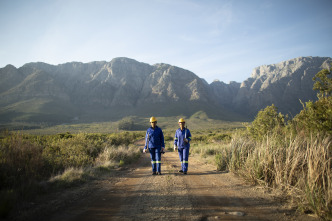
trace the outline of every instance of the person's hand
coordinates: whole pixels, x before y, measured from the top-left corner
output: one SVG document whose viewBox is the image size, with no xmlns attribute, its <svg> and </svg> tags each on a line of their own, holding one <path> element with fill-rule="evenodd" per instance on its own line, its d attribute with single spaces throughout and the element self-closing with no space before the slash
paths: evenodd
<svg viewBox="0 0 332 221">
<path fill-rule="evenodd" d="M 143 149 L 143 153 L 146 153 L 146 149 Z"/>
<path fill-rule="evenodd" d="M 174 151 L 176 151 L 177 147 L 174 143 Z"/>
<path fill-rule="evenodd" d="M 162 152 L 165 152 L 165 148 L 163 146 L 162 148 Z"/>
<path fill-rule="evenodd" d="M 184 138 L 184 142 L 188 143 L 189 142 L 187 138 Z"/>
</svg>

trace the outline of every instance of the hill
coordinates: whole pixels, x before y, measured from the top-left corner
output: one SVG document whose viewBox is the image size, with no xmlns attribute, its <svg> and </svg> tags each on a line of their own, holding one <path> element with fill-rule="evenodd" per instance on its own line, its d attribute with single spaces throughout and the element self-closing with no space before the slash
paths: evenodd
<svg viewBox="0 0 332 221">
<path fill-rule="evenodd" d="M 299 99 L 303 102 L 316 99 L 316 93 L 312 89 L 313 82 L 312 77 L 323 68 L 328 68 L 332 62 L 332 58 L 310 57 L 302 57 L 271 65 L 264 65 L 254 69 L 250 78 L 241 83 L 235 82 L 226 83 L 218 81 L 209 84 L 203 79 L 191 72 L 182 68 L 163 63 L 151 65 L 127 58 L 115 58 L 109 62 L 99 61 L 87 63 L 73 62 L 56 65 L 51 65 L 44 63 L 29 63 L 19 68 L 9 65 L 0 69 L 0 123 L 27 122 L 55 124 L 68 123 L 76 123 L 117 120 L 127 116 L 139 116 L 143 117 L 156 116 L 184 116 L 188 117 L 200 111 L 204 112 L 208 118 L 232 121 L 249 120 L 253 118 L 259 110 L 273 103 L 284 113 L 294 115 L 300 111 L 301 105 Z"/>
</svg>

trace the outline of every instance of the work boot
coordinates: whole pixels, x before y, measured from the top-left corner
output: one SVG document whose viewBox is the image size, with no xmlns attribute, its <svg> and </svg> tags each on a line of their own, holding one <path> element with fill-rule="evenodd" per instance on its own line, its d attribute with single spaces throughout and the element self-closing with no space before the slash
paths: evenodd
<svg viewBox="0 0 332 221">
<path fill-rule="evenodd" d="M 156 175 L 158 173 L 154 172 L 153 171 L 152 175 Z"/>
<path fill-rule="evenodd" d="M 162 175 L 161 172 L 156 173 L 159 175 Z"/>
<path fill-rule="evenodd" d="M 177 172 L 182 173 L 183 173 L 183 170 L 180 170 Z"/>
<path fill-rule="evenodd" d="M 183 174 L 187 174 L 186 170 L 185 172 L 184 170 Z"/>
</svg>

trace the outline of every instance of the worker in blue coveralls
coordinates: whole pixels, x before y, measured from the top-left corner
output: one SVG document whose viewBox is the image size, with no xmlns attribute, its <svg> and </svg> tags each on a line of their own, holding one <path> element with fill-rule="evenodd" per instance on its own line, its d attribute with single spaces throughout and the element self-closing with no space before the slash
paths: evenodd
<svg viewBox="0 0 332 221">
<path fill-rule="evenodd" d="M 185 120 L 182 118 L 180 118 L 178 122 L 180 127 L 180 128 L 177 129 L 175 133 L 174 144 L 174 151 L 178 150 L 179 155 L 182 168 L 179 171 L 180 173 L 187 174 L 188 168 L 188 162 L 190 145 L 191 135 L 190 131 L 185 126 Z"/>
<path fill-rule="evenodd" d="M 157 120 L 155 117 L 151 117 L 150 120 L 151 127 L 147 129 L 147 130 L 145 138 L 145 144 L 143 152 L 145 153 L 148 148 L 150 153 L 151 158 L 152 170 L 152 175 L 161 175 L 161 152 L 164 152 L 165 149 L 164 138 L 162 130 L 155 124 L 157 124 Z"/>
</svg>

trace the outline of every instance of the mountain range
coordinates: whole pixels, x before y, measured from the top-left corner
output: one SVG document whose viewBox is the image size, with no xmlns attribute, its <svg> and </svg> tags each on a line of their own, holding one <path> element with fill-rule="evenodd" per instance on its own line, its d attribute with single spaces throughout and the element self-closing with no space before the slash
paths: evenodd
<svg viewBox="0 0 332 221">
<path fill-rule="evenodd" d="M 199 111 L 203 111 L 211 118 L 233 121 L 250 120 L 263 108 L 274 103 L 280 112 L 294 116 L 303 108 L 300 101 L 317 100 L 316 92 L 312 90 L 313 84 L 312 78 L 321 70 L 330 67 L 332 59 L 328 57 L 301 57 L 270 65 L 263 65 L 254 69 L 250 77 L 242 83 L 234 82 L 226 83 L 219 81 L 215 81 L 209 84 L 189 70 L 163 63 L 151 65 L 128 58 L 115 58 L 108 62 L 104 61 L 97 61 L 88 63 L 72 62 L 56 65 L 52 65 L 40 62 L 34 63 L 28 63 L 19 68 L 10 65 L 0 68 L 0 123 L 21 122 L 45 122 L 53 124 L 76 122 L 90 122 L 116 120 L 128 116 L 190 116 Z"/>
</svg>

